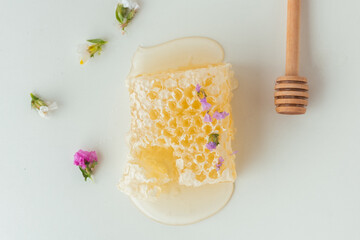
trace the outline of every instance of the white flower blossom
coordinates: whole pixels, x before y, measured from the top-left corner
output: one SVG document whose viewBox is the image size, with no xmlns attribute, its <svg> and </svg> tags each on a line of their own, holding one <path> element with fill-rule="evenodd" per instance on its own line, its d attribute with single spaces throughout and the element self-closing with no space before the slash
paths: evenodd
<svg viewBox="0 0 360 240">
<path fill-rule="evenodd" d="M 123 35 L 125 33 L 125 29 L 132 20 L 136 14 L 136 13 L 139 8 L 139 4 L 136 2 L 132 0 L 120 0 L 122 1 L 117 4 L 116 12 L 115 10 L 115 15 L 121 29 Z"/>
<path fill-rule="evenodd" d="M 80 61 L 80 64 L 84 64 L 87 63 L 87 62 L 90 58 L 90 52 L 88 51 L 89 45 L 87 44 L 81 44 L 83 45 L 79 45 L 78 50 L 79 57 Z"/>
<path fill-rule="evenodd" d="M 51 111 L 57 109 L 57 105 L 56 102 L 46 102 L 36 95 L 32 93 L 30 93 L 31 99 L 31 107 L 36 110 L 37 110 L 39 114 L 41 117 L 46 118 L 49 111 Z"/>
<path fill-rule="evenodd" d="M 95 39 L 90 39 L 86 41 L 92 44 L 83 44 L 78 47 L 78 52 L 80 59 L 80 64 L 85 64 L 90 58 L 95 56 L 96 52 L 99 56 L 101 54 L 102 50 L 102 46 L 106 44 L 108 42 L 104 40 L 99 38 Z"/>
<path fill-rule="evenodd" d="M 47 102 L 48 106 L 48 110 L 51 111 L 56 110 L 58 107 L 56 102 Z"/>
<path fill-rule="evenodd" d="M 139 4 L 137 2 L 130 0 L 122 0 L 121 3 L 123 6 L 123 7 L 131 9 L 138 10 L 139 8 Z"/>
<path fill-rule="evenodd" d="M 47 106 L 41 106 L 38 111 L 39 115 L 44 118 L 48 117 L 47 116 L 47 114 L 49 110 Z"/>
<path fill-rule="evenodd" d="M 40 116 L 44 118 L 47 118 L 47 115 L 49 111 L 52 111 L 58 108 L 56 102 L 46 102 L 47 106 L 42 106 L 38 109 L 37 110 Z"/>
</svg>

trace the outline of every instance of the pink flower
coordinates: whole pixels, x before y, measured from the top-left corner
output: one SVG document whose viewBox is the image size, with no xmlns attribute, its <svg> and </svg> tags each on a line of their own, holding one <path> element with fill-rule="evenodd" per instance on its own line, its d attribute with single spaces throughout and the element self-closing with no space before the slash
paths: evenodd
<svg viewBox="0 0 360 240">
<path fill-rule="evenodd" d="M 212 120 L 212 119 L 209 113 L 206 113 L 204 117 L 204 122 L 211 122 Z"/>
<path fill-rule="evenodd" d="M 196 86 L 196 92 L 199 93 L 201 89 L 201 87 L 198 83 Z"/>
<path fill-rule="evenodd" d="M 213 118 L 217 119 L 218 120 L 224 119 L 225 117 L 229 116 L 229 113 L 225 112 L 221 112 L 215 111 L 214 115 L 213 113 Z"/>
<path fill-rule="evenodd" d="M 87 178 L 93 179 L 92 178 L 92 173 L 94 168 L 97 163 L 98 160 L 97 155 L 95 151 L 90 151 L 90 152 L 82 150 L 80 150 L 74 154 L 74 165 L 79 166 L 79 168 L 83 175 L 86 182 Z"/>
<path fill-rule="evenodd" d="M 204 112 L 205 111 L 211 110 L 210 109 L 212 105 L 211 104 L 207 102 L 207 101 L 205 96 L 204 98 L 200 99 L 201 104 Z"/>
<path fill-rule="evenodd" d="M 97 162 L 97 155 L 95 151 L 87 152 L 89 151 L 80 150 L 79 151 L 75 153 L 74 158 L 74 165 L 79 166 L 84 169 L 86 168 L 86 164 L 90 163 Z"/>
<path fill-rule="evenodd" d="M 223 157 L 220 157 L 218 161 L 218 165 L 217 163 L 216 166 L 217 171 L 219 171 L 224 161 Z"/>
<path fill-rule="evenodd" d="M 206 148 L 210 150 L 211 151 L 216 149 L 217 145 L 215 142 L 209 142 L 206 144 Z"/>
</svg>

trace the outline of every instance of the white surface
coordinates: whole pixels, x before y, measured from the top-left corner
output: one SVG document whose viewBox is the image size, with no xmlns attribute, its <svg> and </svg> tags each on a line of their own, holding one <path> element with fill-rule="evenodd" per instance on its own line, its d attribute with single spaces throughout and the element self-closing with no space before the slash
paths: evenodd
<svg viewBox="0 0 360 240">
<path fill-rule="evenodd" d="M 303 116 L 284 116 L 275 114 L 273 103 L 273 88 L 275 79 L 284 73 L 286 6 L 285 0 L 181 1 L 143 1 L 141 10 L 124 37 L 114 25 L 114 1 L 91 0 L 37 1 L 2 1 L 0 9 L 0 31 L 1 35 L 0 54 L 0 150 L 1 154 L 0 183 L 0 239 L 11 240 L 16 239 L 75 239 L 244 239 L 248 240 L 281 239 L 360 239 L 360 161 L 359 93 L 360 35 L 356 25 L 360 22 L 360 1 L 303 0 L 301 74 L 309 79 L 311 99 L 307 114 Z M 161 225 L 147 218 L 132 205 L 128 198 L 116 189 L 127 149 L 124 136 L 129 127 L 129 111 L 127 90 L 124 81 L 130 67 L 131 56 L 139 44 L 151 45 L 176 38 L 191 35 L 209 36 L 224 45 L 227 61 L 232 63 L 240 84 L 232 105 L 238 112 L 234 119 L 238 132 L 234 147 L 238 149 L 238 177 L 235 193 L 229 204 L 214 217 L 193 225 L 177 227 Z M 72 165 L 72 156 L 80 148 L 99 151 L 100 160 L 95 177 L 96 183 L 84 183 L 79 170 Z M 104 53 L 85 66 L 79 66 L 76 54 L 77 45 L 93 37 L 103 37 L 109 40 Z M 50 100 L 57 100 L 59 108 L 48 121 L 42 119 L 29 107 L 31 90 Z"/>
</svg>

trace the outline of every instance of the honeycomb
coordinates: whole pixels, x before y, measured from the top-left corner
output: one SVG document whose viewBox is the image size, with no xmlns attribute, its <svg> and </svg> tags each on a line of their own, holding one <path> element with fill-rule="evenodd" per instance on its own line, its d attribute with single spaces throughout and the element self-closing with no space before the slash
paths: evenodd
<svg viewBox="0 0 360 240">
<path fill-rule="evenodd" d="M 119 184 L 120 190 L 133 197 L 144 199 L 155 199 L 166 190 L 169 183 L 176 183 L 187 186 L 196 187 L 206 184 L 212 184 L 235 180 L 236 174 L 234 161 L 235 157 L 230 144 L 234 134 L 232 123 L 232 113 L 230 102 L 232 96 L 231 87 L 233 76 L 230 64 L 225 63 L 206 67 L 177 71 L 141 75 L 127 79 L 130 98 L 131 116 L 131 128 L 128 138 L 130 153 L 124 172 Z M 203 110 L 196 88 L 198 83 L 207 94 L 207 100 L 212 106 L 208 113 L 212 116 L 215 111 L 221 112 L 225 111 L 231 115 L 221 120 L 214 119 L 210 122 L 204 122 L 204 117 L 207 112 Z M 219 134 L 219 145 L 212 152 L 206 147 L 209 137 L 213 133 Z M 219 158 L 221 158 L 221 167 L 219 167 Z"/>
</svg>

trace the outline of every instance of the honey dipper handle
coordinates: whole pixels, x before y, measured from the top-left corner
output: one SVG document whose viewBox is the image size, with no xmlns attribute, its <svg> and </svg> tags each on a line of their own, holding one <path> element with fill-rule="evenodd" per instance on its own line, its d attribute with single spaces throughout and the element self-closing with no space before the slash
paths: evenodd
<svg viewBox="0 0 360 240">
<path fill-rule="evenodd" d="M 300 10 L 301 0 L 288 0 L 287 17 L 287 30 L 286 63 L 286 71 L 285 69 L 286 76 L 297 76 L 299 67 L 299 43 L 300 21 Z"/>
</svg>

